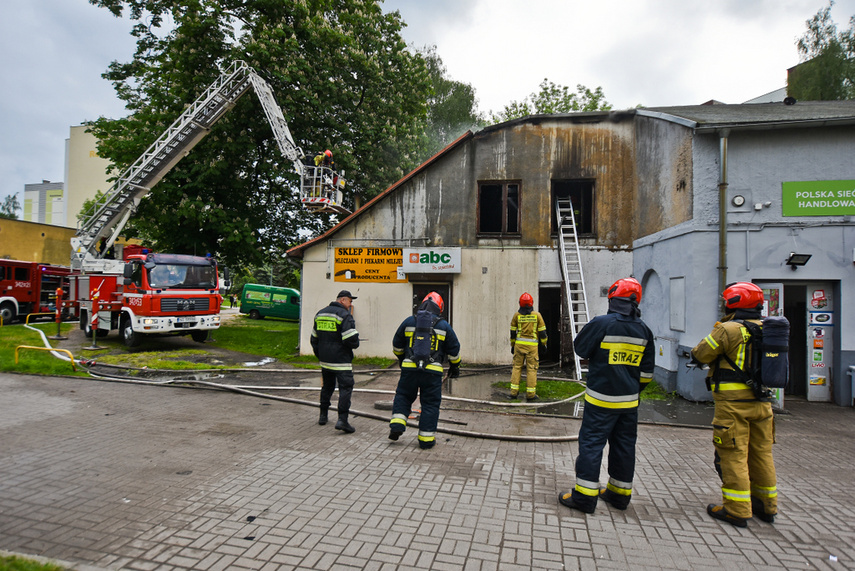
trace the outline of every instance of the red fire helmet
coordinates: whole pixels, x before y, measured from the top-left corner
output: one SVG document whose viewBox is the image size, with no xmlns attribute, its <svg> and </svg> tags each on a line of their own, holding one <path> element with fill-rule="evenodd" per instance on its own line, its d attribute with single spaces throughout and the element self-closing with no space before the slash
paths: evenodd
<svg viewBox="0 0 855 571">
<path fill-rule="evenodd" d="M 629 298 L 638 303 L 640 303 L 642 296 L 642 288 L 639 282 L 633 278 L 624 278 L 616 281 L 608 290 L 608 298 Z"/>
<path fill-rule="evenodd" d="M 444 307 L 444 303 L 442 297 L 436 292 L 430 292 L 423 300 L 423 302 L 430 300 L 434 302 L 439 308 L 440 312 L 442 312 Z"/>
<path fill-rule="evenodd" d="M 519 303 L 520 307 L 533 307 L 533 299 L 530 294 L 526 292 L 521 295 L 519 299 Z"/>
<path fill-rule="evenodd" d="M 757 309 L 763 306 L 764 296 L 761 288 L 755 284 L 747 282 L 736 282 L 728 285 L 722 294 L 727 309 Z"/>
</svg>

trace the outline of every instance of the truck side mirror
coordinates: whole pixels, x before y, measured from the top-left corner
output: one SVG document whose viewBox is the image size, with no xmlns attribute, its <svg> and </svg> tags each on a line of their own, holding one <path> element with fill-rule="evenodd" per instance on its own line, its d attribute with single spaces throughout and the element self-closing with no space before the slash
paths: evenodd
<svg viewBox="0 0 855 571">
<path fill-rule="evenodd" d="M 123 284 L 125 285 L 129 285 L 132 283 L 133 265 L 132 263 L 128 263 L 124 265 L 123 272 L 123 279 L 124 277 Z"/>
</svg>

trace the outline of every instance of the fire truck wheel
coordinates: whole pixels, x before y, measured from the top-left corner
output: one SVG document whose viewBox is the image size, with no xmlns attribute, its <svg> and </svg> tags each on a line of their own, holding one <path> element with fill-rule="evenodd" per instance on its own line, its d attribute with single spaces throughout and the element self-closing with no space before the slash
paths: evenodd
<svg viewBox="0 0 855 571">
<path fill-rule="evenodd" d="M 0 305 L 0 316 L 2 316 L 3 324 L 7 325 L 13 322 L 16 317 L 16 313 L 14 305 L 11 303 L 7 302 Z"/>
<path fill-rule="evenodd" d="M 135 347 L 139 345 L 141 341 L 141 335 L 134 331 L 129 317 L 123 316 L 121 319 L 121 323 L 120 330 L 123 341 L 127 347 Z"/>
<path fill-rule="evenodd" d="M 92 330 L 89 322 L 88 311 L 82 311 L 80 315 L 80 328 L 84 333 L 87 338 L 90 338 L 92 334 Z"/>
<path fill-rule="evenodd" d="M 203 343 L 208 340 L 209 335 L 209 331 L 204 330 L 191 331 L 191 336 L 194 341 L 199 343 Z"/>
</svg>

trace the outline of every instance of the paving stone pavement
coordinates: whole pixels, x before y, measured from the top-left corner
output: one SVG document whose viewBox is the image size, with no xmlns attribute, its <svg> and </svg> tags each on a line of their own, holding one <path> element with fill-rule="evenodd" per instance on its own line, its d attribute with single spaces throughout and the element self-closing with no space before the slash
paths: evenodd
<svg viewBox="0 0 855 571">
<path fill-rule="evenodd" d="M 594 514 L 585 515 L 558 505 L 557 495 L 572 487 L 576 442 L 518 442 L 440 434 L 434 450 L 419 450 L 412 428 L 397 443 L 387 439 L 388 424 L 371 418 L 353 416 L 354 435 L 317 425 L 317 408 L 226 392 L 104 382 L 86 379 L 0 374 L 0 549 L 68 562 L 78 569 L 172 570 L 405 569 L 443 570 L 592 569 L 855 569 L 855 454 L 855 409 L 789 399 L 786 414 L 777 415 L 776 459 L 780 512 L 774 526 L 755 519 L 744 530 L 710 519 L 704 507 L 720 498 L 709 429 L 641 425 L 634 493 L 629 510 L 620 512 L 601 502 Z M 578 432 L 579 420 L 444 410 L 440 425 L 493 434 L 572 435 Z M 353 409 L 373 412 L 377 395 L 356 394 Z"/>
</svg>

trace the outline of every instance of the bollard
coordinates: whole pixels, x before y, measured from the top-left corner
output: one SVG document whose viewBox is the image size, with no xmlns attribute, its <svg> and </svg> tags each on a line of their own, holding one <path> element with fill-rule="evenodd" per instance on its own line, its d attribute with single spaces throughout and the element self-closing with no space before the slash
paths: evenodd
<svg viewBox="0 0 855 571">
<path fill-rule="evenodd" d="M 92 314 L 89 319 L 92 336 L 92 346 L 82 348 L 85 350 L 96 350 L 103 349 L 106 347 L 97 346 L 96 341 L 98 327 L 99 293 L 96 289 L 92 296 L 92 307 L 91 305 Z"/>
<path fill-rule="evenodd" d="M 61 335 L 61 312 L 63 291 L 61 286 L 56 289 L 56 299 L 55 304 L 56 312 L 55 318 L 57 326 L 57 331 L 55 336 L 50 336 L 49 339 L 56 340 L 65 340 L 69 338 Z"/>
</svg>

